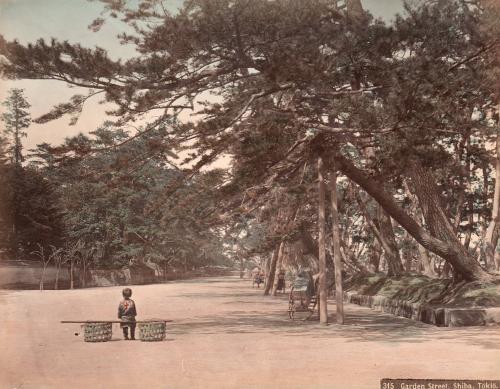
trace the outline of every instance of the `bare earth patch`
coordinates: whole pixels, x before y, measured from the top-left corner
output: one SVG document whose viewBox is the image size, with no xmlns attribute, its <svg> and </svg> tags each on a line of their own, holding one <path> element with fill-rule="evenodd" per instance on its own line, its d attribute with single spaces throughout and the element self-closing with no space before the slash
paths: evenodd
<svg viewBox="0 0 500 389">
<path fill-rule="evenodd" d="M 345 308 L 347 314 L 345 326 L 332 324 L 324 328 L 315 322 L 294 322 L 287 319 L 287 297 L 263 297 L 261 289 L 252 289 L 250 281 L 226 276 L 132 287 L 138 310 L 138 319 L 162 318 L 176 320 L 167 326 L 167 340 L 155 343 L 123 341 L 118 324 L 114 325 L 113 341 L 104 343 L 84 343 L 79 325 L 59 324 L 60 320 L 114 319 L 121 294 L 121 287 L 51 291 L 0 291 L 0 345 L 0 388 L 298 388 L 377 388 L 381 378 L 430 378 L 499 379 L 500 353 L 500 327 L 439 328 L 348 304 Z M 336 311 L 333 302 L 329 306 L 330 313 Z"/>
</svg>

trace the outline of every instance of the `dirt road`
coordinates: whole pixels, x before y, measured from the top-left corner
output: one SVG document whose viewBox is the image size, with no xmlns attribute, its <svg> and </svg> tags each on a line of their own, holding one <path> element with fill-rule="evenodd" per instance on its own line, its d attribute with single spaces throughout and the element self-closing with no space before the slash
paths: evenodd
<svg viewBox="0 0 500 389">
<path fill-rule="evenodd" d="M 324 328 L 315 322 L 291 322 L 286 315 L 287 303 L 284 297 L 273 298 L 261 296 L 262 289 L 252 289 L 250 281 L 233 278 L 211 278 L 133 287 L 134 296 L 138 309 L 138 319 L 167 318 L 176 320 L 168 328 L 167 341 L 152 343 L 120 340 L 120 327 L 115 324 L 113 341 L 104 343 L 85 343 L 81 337 L 73 334 L 81 330 L 77 324 L 60 324 L 59 320 L 114 319 L 121 293 L 120 287 L 56 291 L 0 291 L 0 388 L 6 388 L 261 388 L 378 388 L 382 377 L 427 378 L 500 379 L 500 328 L 438 328 L 376 312 L 370 309 L 351 305 L 346 306 L 347 317 L 345 326 L 330 325 Z M 333 302 L 329 307 L 330 312 L 335 312 Z"/>
</svg>

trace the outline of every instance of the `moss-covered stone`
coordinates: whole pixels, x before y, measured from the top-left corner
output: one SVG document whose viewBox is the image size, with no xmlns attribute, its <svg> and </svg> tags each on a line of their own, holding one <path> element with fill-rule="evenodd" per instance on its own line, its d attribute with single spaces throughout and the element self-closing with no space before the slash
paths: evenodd
<svg viewBox="0 0 500 389">
<path fill-rule="evenodd" d="M 419 275 L 407 275 L 396 277 L 389 277 L 379 274 L 367 276 L 360 276 L 346 282 L 344 299 L 348 302 L 368 307 L 384 312 L 438 326 L 480 326 L 500 323 L 500 283 L 483 283 L 477 282 L 456 284 L 452 284 L 450 280 L 438 280 Z"/>
<path fill-rule="evenodd" d="M 477 326 L 484 326 L 486 323 L 486 310 L 482 309 L 447 309 L 446 314 L 447 315 L 446 322 L 449 327 Z"/>
<path fill-rule="evenodd" d="M 382 274 L 375 274 L 366 276 L 358 276 L 346 282 L 345 290 L 354 292 L 359 295 L 382 296 L 411 303 L 423 304 L 435 307 L 437 306 L 456 307 L 500 307 L 500 282 L 490 283 L 475 282 L 456 284 L 452 284 L 451 280 L 432 279 L 422 275 L 406 275 L 395 277 L 388 277 Z"/>
</svg>

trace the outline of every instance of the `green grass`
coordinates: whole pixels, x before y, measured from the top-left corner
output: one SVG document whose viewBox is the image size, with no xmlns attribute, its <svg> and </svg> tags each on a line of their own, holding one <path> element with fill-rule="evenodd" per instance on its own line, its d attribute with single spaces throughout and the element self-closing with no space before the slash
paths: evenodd
<svg viewBox="0 0 500 389">
<path fill-rule="evenodd" d="M 432 279 L 422 275 L 411 274 L 394 277 L 388 277 L 381 273 L 365 276 L 358 276 L 346 281 L 345 290 L 359 294 L 366 295 L 378 295 L 409 302 L 437 306 L 460 307 L 500 307 L 500 282 L 490 283 L 472 282 L 453 285 L 451 280 L 436 279 Z"/>
</svg>

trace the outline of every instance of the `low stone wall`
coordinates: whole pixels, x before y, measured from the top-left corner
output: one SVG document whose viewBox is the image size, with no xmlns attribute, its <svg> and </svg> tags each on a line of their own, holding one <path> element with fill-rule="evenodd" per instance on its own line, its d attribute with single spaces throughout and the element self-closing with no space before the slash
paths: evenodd
<svg viewBox="0 0 500 389">
<path fill-rule="evenodd" d="M 149 267 L 143 266 L 131 266 L 133 267 L 113 270 L 107 269 L 88 269 L 86 279 L 85 287 L 98 287 L 147 284 L 157 283 L 209 276 L 220 276 L 231 274 L 231 268 L 213 267 L 208 266 L 204 268 L 186 271 L 169 272 L 166 277 L 156 275 L 154 270 Z M 0 264 L 0 289 L 26 290 L 39 288 L 39 284 L 42 268 L 37 262 L 22 262 L 6 261 Z M 46 289 L 54 289 L 55 276 L 57 269 L 51 266 L 46 268 L 44 287 Z M 70 286 L 69 272 L 67 267 L 61 267 L 59 274 L 59 289 L 68 289 Z M 75 282 L 75 287 L 79 289 L 80 278 L 79 269 L 75 268 L 74 278 Z"/>
<path fill-rule="evenodd" d="M 160 283 L 167 281 L 172 281 L 209 276 L 217 276 L 228 275 L 230 271 L 227 269 L 209 268 L 211 267 L 187 271 L 168 272 L 166 277 L 156 275 L 154 271 L 149 268 L 139 267 L 133 267 L 116 270 L 89 270 L 89 274 L 86 283 L 86 287 L 99 287 L 125 285 L 134 285 Z"/>
<path fill-rule="evenodd" d="M 0 289 L 11 289 L 15 290 L 30 289 L 38 289 L 42 271 L 42 267 L 39 263 L 33 262 L 5 261 L 0 263 Z M 47 266 L 44 277 L 44 289 L 53 289 L 55 282 L 57 270 L 54 266 Z M 59 288 L 63 289 L 69 287 L 69 271 L 65 268 L 61 268 L 58 275 L 59 281 Z"/>
<path fill-rule="evenodd" d="M 482 326 L 500 324 L 500 308 L 460 308 L 430 307 L 423 304 L 411 303 L 403 300 L 393 299 L 378 295 L 362 295 L 351 292 L 344 292 L 344 301 L 362 306 L 368 307 L 383 312 L 442 327 Z"/>
<path fill-rule="evenodd" d="M 89 287 L 97 287 L 123 285 L 136 285 L 156 283 L 161 282 L 161 278 L 157 277 L 153 269 L 146 267 L 134 267 L 130 268 L 126 268 L 114 270 L 89 270 L 89 274 L 86 286 Z"/>
<path fill-rule="evenodd" d="M 126 270 L 90 270 L 89 272 L 88 279 L 86 285 L 88 287 L 100 287 L 122 285 L 126 285 L 131 283 L 130 271 Z"/>
</svg>

